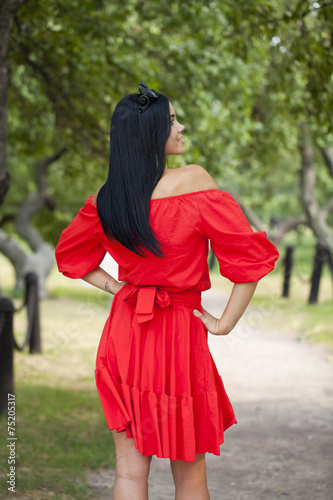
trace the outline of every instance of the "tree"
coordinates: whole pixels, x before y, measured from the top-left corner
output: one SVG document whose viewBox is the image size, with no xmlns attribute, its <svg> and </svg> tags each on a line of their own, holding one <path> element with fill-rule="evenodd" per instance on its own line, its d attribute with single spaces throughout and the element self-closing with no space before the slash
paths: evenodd
<svg viewBox="0 0 333 500">
<path fill-rule="evenodd" d="M 327 218 L 330 212 L 333 208 L 333 195 L 323 207 L 321 207 L 316 197 L 315 191 L 316 183 L 316 175 L 314 165 L 314 150 L 311 136 L 309 128 L 306 123 L 302 123 L 300 131 L 300 148 L 302 164 L 301 167 L 302 193 L 302 202 L 311 227 L 314 233 L 318 239 L 318 243 L 329 250 L 333 256 L 333 231 L 329 226 L 327 222 Z M 332 152 L 332 148 L 323 148 L 322 153 L 330 174 L 333 176 L 331 171 L 333 158 Z"/>
<path fill-rule="evenodd" d="M 55 209 L 56 203 L 48 193 L 47 170 L 50 165 L 61 157 L 67 148 L 63 148 L 52 156 L 45 158 L 37 163 L 36 167 L 37 191 L 29 195 L 21 206 L 14 218 L 17 234 L 28 243 L 33 253 L 28 253 L 4 231 L 0 230 L 0 250 L 10 261 L 15 269 L 16 279 L 16 287 L 19 289 L 23 288 L 25 274 L 31 271 L 35 272 L 38 277 L 39 291 L 39 298 L 43 299 L 47 297 L 46 286 L 46 280 L 54 265 L 54 251 L 52 246 L 43 240 L 33 226 L 32 221 L 33 216 L 44 207 L 51 209 Z"/>
<path fill-rule="evenodd" d="M 141 80 L 172 97 L 179 119 L 187 124 L 185 161 L 200 163 L 208 169 L 225 189 L 239 193 L 245 210 L 267 226 L 269 214 L 292 217 L 273 237 L 280 241 L 284 233 L 305 217 L 300 198 L 298 134 L 300 122 L 307 120 L 317 146 L 323 148 L 330 144 L 332 92 L 330 76 L 332 64 L 332 14 L 329 2 L 315 3 L 309 0 L 273 1 L 262 0 L 214 2 L 207 5 L 198 0 L 165 2 L 161 0 L 114 2 L 47 0 L 31 0 L 17 14 L 11 38 L 11 87 L 9 96 L 11 140 L 10 170 L 14 179 L 3 210 L 3 221 L 8 220 L 7 214 L 16 214 L 28 195 L 36 192 L 36 184 L 31 174 L 32 168 L 40 158 L 51 157 L 65 145 L 67 152 L 48 170 L 49 195 L 60 202 L 53 212 L 43 210 L 34 216 L 34 223 L 43 239 L 55 244 L 62 228 L 68 223 L 86 195 L 96 190 L 106 177 L 109 121 L 114 106 L 121 96 L 134 91 Z M 328 173 L 320 172 L 318 186 L 324 199 L 329 197 Z M 7 222 L 6 234 L 14 234 L 17 230 Z"/>
<path fill-rule="evenodd" d="M 7 111 L 8 95 L 9 85 L 8 54 L 9 42 L 15 15 L 20 8 L 28 0 L 2 0 L 0 4 L 0 206 L 1 206 L 8 190 L 9 189 L 10 179 L 7 169 L 7 156 L 8 134 Z"/>
</svg>

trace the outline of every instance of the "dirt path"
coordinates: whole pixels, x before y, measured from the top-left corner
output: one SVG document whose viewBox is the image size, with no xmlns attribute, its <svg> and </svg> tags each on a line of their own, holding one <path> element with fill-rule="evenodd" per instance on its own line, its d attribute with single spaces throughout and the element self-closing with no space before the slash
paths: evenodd
<svg viewBox="0 0 333 500">
<path fill-rule="evenodd" d="M 332 356 L 322 346 L 297 341 L 297 332 L 269 325 L 269 314 L 250 308 L 241 323 L 230 336 L 222 338 L 210 336 L 209 342 L 212 353 L 236 413 L 238 424 L 226 431 L 225 442 L 221 447 L 220 458 L 207 453 L 208 482 L 211 500 L 272 500 L 282 498 L 294 500 L 333 500 L 333 369 Z M 149 483 L 150 499 L 155 500 L 174 499 L 174 488 L 168 460 L 153 458 Z M 112 498 L 113 471 L 101 471 L 88 477 L 97 498 L 105 500 Z M 215 289 L 204 293 L 204 306 L 217 315 L 226 299 L 223 293 Z"/>
</svg>

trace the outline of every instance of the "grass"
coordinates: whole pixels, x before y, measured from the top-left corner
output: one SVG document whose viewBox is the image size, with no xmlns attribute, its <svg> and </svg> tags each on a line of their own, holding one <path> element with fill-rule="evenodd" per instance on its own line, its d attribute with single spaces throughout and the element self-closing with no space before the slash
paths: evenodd
<svg viewBox="0 0 333 500">
<path fill-rule="evenodd" d="M 16 409 L 17 420 L 16 425 L 17 447 L 16 445 L 17 475 L 16 494 L 32 493 L 33 497 L 45 494 L 45 498 L 52 492 L 52 497 L 61 499 L 68 498 L 78 499 L 93 498 L 89 487 L 85 484 L 84 477 L 86 471 L 114 465 L 114 449 L 111 435 L 106 434 L 105 421 L 97 395 L 93 391 L 56 388 L 45 385 L 29 385 L 19 380 L 15 391 L 17 404 Z M 6 464 L 8 455 L 6 447 L 2 446 L 0 452 L 1 462 Z M 7 435 L 6 422 L 3 416 L 0 422 L 2 437 Z M 4 476 L 1 484 L 5 482 Z"/>
<path fill-rule="evenodd" d="M 85 478 L 90 471 L 114 466 L 115 455 L 112 437 L 107 427 L 95 386 L 94 374 L 95 360 L 98 343 L 111 303 L 110 296 L 92 288 L 81 282 L 64 278 L 54 269 L 48 281 L 50 298 L 40 303 L 42 342 L 42 355 L 31 355 L 26 352 L 15 352 L 15 382 L 17 430 L 17 480 L 15 497 L 21 500 L 30 498 L 45 499 L 53 498 L 61 500 L 95 498 Z M 320 285 L 319 302 L 315 305 L 308 305 L 314 242 L 302 236 L 301 241 L 296 241 L 295 261 L 289 299 L 281 298 L 283 269 L 279 267 L 259 284 L 250 306 L 265 312 L 264 319 L 268 327 L 278 328 L 281 332 L 296 332 L 299 340 L 321 342 L 333 349 L 333 332 L 332 281 L 326 268 Z M 1 442 L 0 457 L 1 497 L 7 500 L 13 495 L 7 491 L 6 476 L 8 472 L 6 440 L 7 436 L 7 420 L 3 415 L 0 421 Z M 13 297 L 14 274 L 7 261 L 0 255 L 1 282 L 3 293 Z M 26 312 L 15 314 L 15 335 L 19 343 L 23 341 L 27 325 Z M 216 265 L 211 277 L 213 285 L 230 292 L 232 284 L 218 275 L 218 270 Z M 23 299 L 18 298 L 14 300 L 18 306 Z"/>
</svg>

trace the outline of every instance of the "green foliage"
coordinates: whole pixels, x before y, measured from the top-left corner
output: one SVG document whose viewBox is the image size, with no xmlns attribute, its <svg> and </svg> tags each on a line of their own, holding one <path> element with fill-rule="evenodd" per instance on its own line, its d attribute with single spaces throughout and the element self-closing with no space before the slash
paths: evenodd
<svg viewBox="0 0 333 500">
<path fill-rule="evenodd" d="M 257 213 L 268 221 L 269 215 L 296 215 L 302 211 L 299 201 L 299 171 L 298 133 L 300 121 L 308 120 L 318 146 L 332 143 L 332 47 L 333 13 L 331 7 L 308 0 L 274 1 L 260 0 L 218 1 L 205 4 L 200 1 L 127 1 L 99 2 L 92 0 L 66 2 L 62 0 L 30 0 L 18 13 L 11 40 L 10 60 L 12 79 L 9 107 L 10 113 L 10 169 L 12 176 L 12 187 L 4 208 L 7 213 L 14 212 L 27 194 L 35 189 L 34 166 L 37 160 L 67 144 L 69 152 L 49 168 L 50 193 L 58 202 L 58 208 L 51 214 L 46 210 L 37 216 L 35 222 L 46 239 L 55 243 L 61 230 L 69 221 L 87 196 L 95 191 L 105 179 L 107 172 L 109 120 L 116 102 L 127 93 L 135 92 L 140 80 L 172 97 L 179 120 L 186 125 L 185 137 L 187 150 L 184 158 L 169 161 L 171 166 L 186 163 L 199 163 L 212 173 L 223 188 L 238 191 Z M 328 200 L 332 185 L 319 156 L 317 166 L 319 173 L 318 188 L 321 200 Z"/>
</svg>

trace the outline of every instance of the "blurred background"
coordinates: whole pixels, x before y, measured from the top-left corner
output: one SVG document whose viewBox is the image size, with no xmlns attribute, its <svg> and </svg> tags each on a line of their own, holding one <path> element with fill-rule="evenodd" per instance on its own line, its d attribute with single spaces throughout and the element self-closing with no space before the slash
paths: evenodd
<svg viewBox="0 0 333 500">
<path fill-rule="evenodd" d="M 0 6 L 0 296 L 11 297 L 17 309 L 24 300 L 26 271 L 34 271 L 38 274 L 42 353 L 15 352 L 14 366 L 18 421 L 22 434 L 19 460 L 22 465 L 17 489 L 22 498 L 90 498 L 91 491 L 85 482 L 74 482 L 83 469 L 98 469 L 115 464 L 111 437 L 105 438 L 105 423 L 94 384 L 94 356 L 110 304 L 110 296 L 59 275 L 55 267 L 54 248 L 61 233 L 87 199 L 107 179 L 110 117 L 117 102 L 126 94 L 136 92 L 140 80 L 171 98 L 179 121 L 186 126 L 184 134 L 186 150 L 184 157 L 167 158 L 169 168 L 189 163 L 200 164 L 211 173 L 222 189 L 234 195 L 255 230 L 264 230 L 281 252 L 277 268 L 259 287 L 253 304 L 262 308 L 267 297 L 274 297 L 270 315 L 277 323 L 281 318 L 300 341 L 320 341 L 331 354 L 333 334 L 332 282 L 333 220 L 333 5 L 332 1 L 292 0 L 203 1 L 3 0 Z M 25 309 L 14 315 L 14 333 L 19 343 L 24 341 L 28 322 Z M 216 263 L 211 263 L 214 286 L 228 293 L 231 284 L 219 277 Z M 1 478 L 6 476 L 6 449 L 2 447 L 0 454 L 4 461 Z M 115 265 L 109 260 L 103 264 L 116 275 Z M 315 298 L 309 306 L 311 287 Z M 0 419 L 6 433 L 5 419 Z"/>
</svg>

